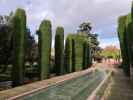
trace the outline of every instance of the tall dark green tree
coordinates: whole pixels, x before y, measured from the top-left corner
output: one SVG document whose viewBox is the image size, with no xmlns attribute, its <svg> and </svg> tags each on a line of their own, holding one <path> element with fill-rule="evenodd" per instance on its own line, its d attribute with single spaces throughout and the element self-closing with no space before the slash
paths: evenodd
<svg viewBox="0 0 133 100">
<path fill-rule="evenodd" d="M 83 62 L 84 60 L 83 61 L 84 55 L 83 57 L 84 53 L 84 49 L 83 45 L 86 38 L 87 37 L 80 34 L 76 34 L 74 38 L 75 40 L 75 70 L 78 71 L 82 70 L 83 68 Z"/>
<path fill-rule="evenodd" d="M 57 27 L 56 31 L 55 40 L 55 71 L 57 75 L 60 75 L 64 73 L 64 64 L 63 66 L 64 60 L 64 28 L 62 27 Z"/>
<path fill-rule="evenodd" d="M 130 66 L 128 54 L 128 48 L 127 43 L 128 45 L 127 40 L 128 42 L 127 38 L 126 38 L 128 33 L 126 33 L 126 29 L 127 31 L 126 26 L 127 16 L 123 16 L 119 17 L 118 25 L 119 23 L 118 28 L 118 35 L 120 43 L 121 51 L 123 61 L 123 65 L 122 63 L 124 71 L 127 76 L 131 75 L 130 74 L 130 67 L 128 66 Z"/>
<path fill-rule="evenodd" d="M 127 76 L 130 76 L 130 74 L 132 78 L 133 76 L 133 1 L 132 4 L 131 13 L 127 14 L 129 15 L 124 16 L 120 16 L 118 22 L 118 33 L 120 44 L 122 57 L 123 61 L 122 64 L 124 71 Z"/>
<path fill-rule="evenodd" d="M 126 36 L 126 42 L 125 42 L 127 47 L 126 51 L 127 50 L 128 57 L 128 61 L 129 63 L 128 68 L 125 68 L 129 71 L 127 73 L 129 74 L 130 73 L 129 70 L 130 72 L 129 67 L 131 69 L 133 66 L 133 47 L 132 49 L 133 45 L 133 24 L 131 18 L 131 14 L 128 14 L 126 20 L 127 18 L 125 25 L 126 23 L 126 31 L 125 29 L 126 33 L 124 34 L 126 34 L 125 38 Z M 127 61 L 126 60 L 126 62 L 127 62 Z"/>
<path fill-rule="evenodd" d="M 131 71 L 130 69 L 130 71 L 131 75 L 133 75 L 133 8 L 133 4 L 132 2 L 131 14 L 128 14 L 127 17 L 126 24 L 127 28 L 126 26 L 126 32 L 127 36 L 126 37 L 128 50 L 128 54 L 130 66 L 130 68 L 131 69 L 132 69 Z"/>
<path fill-rule="evenodd" d="M 65 72 L 68 73 L 72 72 L 72 42 L 71 35 L 68 35 L 66 39 L 65 48 Z"/>
<path fill-rule="evenodd" d="M 69 34 L 67 37 L 66 41 L 65 50 L 65 64 L 67 72 L 69 72 L 80 71 L 80 70 L 88 68 L 88 67 L 91 63 L 92 62 L 91 57 L 93 57 L 89 54 L 91 54 L 90 51 L 88 37 L 87 39 L 86 35 L 78 34 Z"/>
<path fill-rule="evenodd" d="M 51 29 L 52 25 L 51 27 L 51 22 L 49 20 L 46 20 L 42 21 L 42 22 L 40 26 L 38 36 L 39 34 L 39 60 L 40 74 L 40 79 L 42 80 L 48 78 L 49 74 L 50 61 L 51 53 L 51 49 L 52 35 Z"/>
<path fill-rule="evenodd" d="M 14 42 L 14 52 L 13 56 L 14 54 L 14 58 L 13 62 L 14 61 L 12 70 L 12 74 L 13 86 L 15 86 L 22 85 L 24 82 L 24 59 L 25 51 L 24 53 L 25 49 L 25 41 L 26 25 L 26 15 L 24 10 L 19 8 L 18 10 L 17 8 L 15 15 L 13 19 L 13 23 L 14 37 L 13 36 Z"/>
<path fill-rule="evenodd" d="M 92 59 L 91 50 L 89 46 L 87 46 L 87 66 L 85 67 L 88 67 L 86 68 L 91 67 L 92 63 Z"/>
<path fill-rule="evenodd" d="M 83 69 L 86 69 L 88 65 L 88 61 L 87 63 L 88 59 L 88 45 L 86 40 L 83 44 Z"/>
<path fill-rule="evenodd" d="M 75 63 L 75 56 L 76 58 L 75 52 L 76 48 L 75 47 L 75 41 L 76 40 L 72 39 L 72 72 L 75 72 L 75 66 L 76 68 Z"/>
</svg>

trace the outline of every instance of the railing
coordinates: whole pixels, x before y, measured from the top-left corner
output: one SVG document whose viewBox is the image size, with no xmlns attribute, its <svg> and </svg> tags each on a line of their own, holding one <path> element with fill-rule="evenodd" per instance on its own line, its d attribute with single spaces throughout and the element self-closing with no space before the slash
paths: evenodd
<svg viewBox="0 0 133 100">
<path fill-rule="evenodd" d="M 4 91 L 1 91 L 0 94 L 0 100 L 14 100 L 18 99 L 25 100 L 43 100 L 41 99 L 50 100 L 86 100 L 87 98 L 90 100 L 90 98 L 94 95 L 102 97 L 105 94 L 100 92 L 101 88 L 103 91 L 106 88 L 106 84 L 108 83 L 108 80 L 110 80 L 111 72 L 108 72 L 106 71 L 93 68 L 87 70 L 73 73 L 67 75 L 61 76 L 46 80 L 38 82 L 37 82 L 19 87 L 18 87 Z M 91 95 L 91 97 L 88 98 L 89 95 Z M 103 87 L 103 86 L 105 87 L 104 89 L 102 89 Z"/>
</svg>

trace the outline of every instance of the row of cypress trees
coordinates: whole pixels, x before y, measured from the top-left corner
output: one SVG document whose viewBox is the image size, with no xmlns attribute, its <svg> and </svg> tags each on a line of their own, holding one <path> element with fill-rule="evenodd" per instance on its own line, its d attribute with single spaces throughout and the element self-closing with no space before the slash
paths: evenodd
<svg viewBox="0 0 133 100">
<path fill-rule="evenodd" d="M 91 64 L 92 63 L 91 60 L 92 56 L 91 58 L 90 51 L 89 42 L 87 37 L 79 33 L 77 34 L 69 34 L 67 37 L 65 47 L 66 45 L 65 50 L 65 62 L 66 60 L 65 65 L 66 71 L 67 73 L 77 71 L 88 68 Z"/>
<path fill-rule="evenodd" d="M 69 34 L 67 37 L 65 44 L 65 49 L 64 46 L 64 28 L 62 27 L 57 27 L 56 31 L 55 42 L 55 63 L 54 70 L 56 74 L 56 75 L 60 75 L 68 73 L 77 71 L 88 68 L 88 65 L 91 64 L 90 52 L 89 43 L 86 38 L 86 37 L 79 34 Z M 25 70 L 24 64 L 25 64 L 24 60 L 25 56 L 26 35 L 26 14 L 24 10 L 22 9 L 17 9 L 15 14 L 13 18 L 13 22 L 14 38 L 14 59 L 12 73 L 13 86 L 16 86 L 24 84 Z M 48 20 L 43 20 L 41 24 L 40 25 L 38 32 L 38 41 L 39 51 L 38 49 L 39 55 L 38 63 L 39 71 L 39 76 L 40 80 L 46 79 L 49 77 L 50 73 L 49 69 L 50 63 L 51 53 L 52 33 L 52 29 L 51 31 L 52 26 L 50 21 Z"/>
<path fill-rule="evenodd" d="M 118 35 L 120 43 L 121 50 L 122 60 L 123 58 L 122 66 L 124 71 L 127 76 L 130 76 L 132 74 L 133 64 L 133 2 L 132 5 L 131 13 L 128 13 L 130 14 L 124 16 L 120 16 L 118 20 Z"/>
</svg>

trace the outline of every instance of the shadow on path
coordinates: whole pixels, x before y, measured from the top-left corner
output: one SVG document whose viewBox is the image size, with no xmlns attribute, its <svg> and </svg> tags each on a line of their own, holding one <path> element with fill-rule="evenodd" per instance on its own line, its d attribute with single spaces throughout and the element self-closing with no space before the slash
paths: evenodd
<svg viewBox="0 0 133 100">
<path fill-rule="evenodd" d="M 112 86 L 110 93 L 110 95 L 109 95 L 107 100 L 133 100 L 133 82 L 130 81 L 129 78 L 125 77 L 123 72 L 122 69 L 116 69 L 114 72 L 112 79 L 112 84 L 111 88 Z"/>
</svg>

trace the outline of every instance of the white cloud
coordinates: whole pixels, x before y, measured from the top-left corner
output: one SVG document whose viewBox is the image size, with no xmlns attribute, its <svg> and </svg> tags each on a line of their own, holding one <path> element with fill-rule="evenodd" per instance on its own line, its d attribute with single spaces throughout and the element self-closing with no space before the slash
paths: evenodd
<svg viewBox="0 0 133 100">
<path fill-rule="evenodd" d="M 101 4 L 105 3 L 111 0 L 93 0 L 96 2 L 94 3 Z"/>
<path fill-rule="evenodd" d="M 101 37 L 99 38 L 112 38 L 118 36 L 116 35 L 117 17 L 121 15 L 126 14 L 130 11 L 131 0 L 0 0 L 0 14 L 6 14 L 13 10 L 14 11 L 17 7 L 21 7 L 26 9 L 27 13 L 28 25 L 34 32 L 38 28 L 42 20 L 46 18 L 47 19 L 51 19 L 53 27 L 53 29 L 54 31 L 57 25 L 61 25 L 64 26 L 65 30 L 65 34 L 69 33 L 70 32 L 75 32 L 79 24 L 83 22 L 84 21 L 88 21 L 88 20 L 92 23 L 94 31 L 100 32 L 99 36 Z"/>
</svg>

